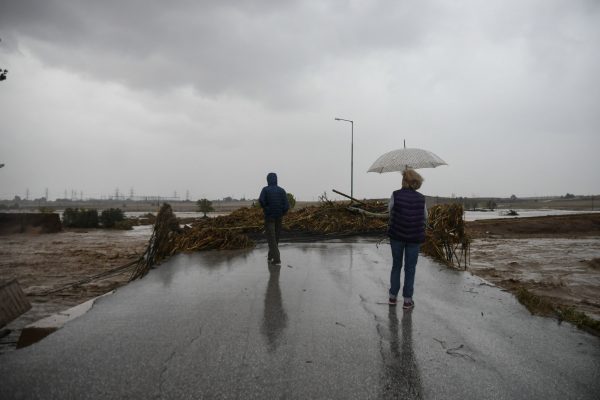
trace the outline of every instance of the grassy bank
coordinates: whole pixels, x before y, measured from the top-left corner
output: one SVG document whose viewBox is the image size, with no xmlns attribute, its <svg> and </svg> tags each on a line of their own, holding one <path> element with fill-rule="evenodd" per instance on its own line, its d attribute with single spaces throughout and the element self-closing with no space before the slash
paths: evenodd
<svg viewBox="0 0 600 400">
<path fill-rule="evenodd" d="M 572 307 L 568 307 L 563 305 L 557 304 L 546 298 L 535 294 L 523 287 L 516 287 L 511 290 L 515 295 L 519 302 L 523 304 L 532 314 L 556 318 L 560 321 L 566 321 L 571 323 L 579 328 L 600 337 L 600 322 L 590 317 L 584 313 L 576 310 Z"/>
</svg>

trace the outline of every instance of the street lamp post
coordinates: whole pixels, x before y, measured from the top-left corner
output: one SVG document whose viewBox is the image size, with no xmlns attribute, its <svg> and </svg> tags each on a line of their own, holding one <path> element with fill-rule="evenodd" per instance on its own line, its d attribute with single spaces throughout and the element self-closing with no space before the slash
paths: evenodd
<svg viewBox="0 0 600 400">
<path fill-rule="evenodd" d="M 343 121 L 350 122 L 351 124 L 351 192 L 350 196 L 353 198 L 353 148 L 353 120 L 344 119 L 335 117 L 337 118 L 333 118 L 337 121 Z"/>
</svg>

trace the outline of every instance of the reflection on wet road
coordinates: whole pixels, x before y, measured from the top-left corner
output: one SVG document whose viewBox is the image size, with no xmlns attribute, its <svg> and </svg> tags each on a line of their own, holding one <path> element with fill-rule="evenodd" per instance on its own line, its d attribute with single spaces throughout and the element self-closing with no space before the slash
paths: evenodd
<svg viewBox="0 0 600 400">
<path fill-rule="evenodd" d="M 463 272 L 447 270 L 423 257 L 418 262 L 415 289 L 416 308 L 409 312 L 385 305 L 391 256 L 390 247 L 358 242 L 281 245 L 283 266 L 267 266 L 265 246 L 249 251 L 179 254 L 141 279 L 98 301 L 91 311 L 34 345 L 0 357 L 0 398 L 14 399 L 217 398 L 363 399 L 370 398 L 433 399 L 503 399 L 526 398 L 563 399 L 569 398 L 594 399 L 600 390 L 600 340 L 563 323 L 531 316 L 510 294 L 485 285 L 480 279 Z"/>
<path fill-rule="evenodd" d="M 412 337 L 412 310 L 406 311 L 398 307 L 388 307 L 389 353 L 382 351 L 382 357 L 384 361 L 384 369 L 385 373 L 382 382 L 382 398 L 389 399 L 401 398 L 404 399 L 422 399 L 422 386 L 418 367 L 413 348 Z M 399 329 L 398 313 L 402 313 L 401 324 Z"/>
<path fill-rule="evenodd" d="M 269 353 L 276 350 L 279 338 L 285 329 L 287 324 L 287 315 L 283 307 L 281 289 L 280 290 L 279 280 L 281 265 L 268 264 L 269 276 L 264 302 L 264 314 L 262 323 L 261 332 L 267 339 Z"/>
</svg>

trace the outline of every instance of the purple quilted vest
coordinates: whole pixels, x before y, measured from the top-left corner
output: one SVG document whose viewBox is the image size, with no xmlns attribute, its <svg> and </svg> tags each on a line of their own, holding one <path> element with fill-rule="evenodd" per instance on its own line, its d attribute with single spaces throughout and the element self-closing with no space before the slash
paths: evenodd
<svg viewBox="0 0 600 400">
<path fill-rule="evenodd" d="M 425 214 L 424 210 L 425 204 L 425 197 L 418 192 L 410 189 L 401 189 L 393 192 L 394 204 L 392 209 L 388 233 L 389 237 L 393 239 L 409 243 L 423 243 L 425 240 Z"/>
</svg>

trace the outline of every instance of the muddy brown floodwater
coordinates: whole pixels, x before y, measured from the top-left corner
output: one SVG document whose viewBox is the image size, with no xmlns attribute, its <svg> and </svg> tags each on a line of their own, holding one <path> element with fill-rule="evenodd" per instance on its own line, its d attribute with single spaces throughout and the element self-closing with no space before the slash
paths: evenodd
<svg viewBox="0 0 600 400">
<path fill-rule="evenodd" d="M 572 307 L 600 321 L 600 214 L 589 214 L 552 216 L 503 220 L 481 220 L 467 223 L 467 230 L 474 239 L 471 248 L 471 262 L 469 268 L 471 272 L 501 287 L 511 290 L 522 288 L 556 305 Z"/>
<path fill-rule="evenodd" d="M 600 319 L 600 214 L 562 216 L 476 221 L 467 223 L 468 232 L 473 236 L 470 271 L 499 286 L 511 290 L 522 287 L 557 304 L 572 306 L 596 319 Z M 32 309 L 5 327 L 11 330 L 10 334 L 0 339 L 0 353 L 13 350 L 23 326 L 98 296 L 127 283 L 130 275 L 130 270 L 51 294 L 46 292 L 129 263 L 137 259 L 143 252 L 151 234 L 152 226 L 135 226 L 133 231 L 93 230 L 71 230 L 50 234 L 16 234 L 0 236 L 0 279 L 17 278 L 32 305 Z"/>
<path fill-rule="evenodd" d="M 591 238 L 545 238 L 511 239 L 475 239 L 472 244 L 470 272 L 498 285 L 510 289 L 520 286 L 539 296 L 543 296 L 554 303 L 573 307 L 600 321 L 600 236 Z"/>
<path fill-rule="evenodd" d="M 126 269 L 123 273 L 50 294 L 43 293 L 106 271 L 136 260 L 144 250 L 151 234 L 152 226 L 135 226 L 132 231 L 125 231 L 94 229 L 86 230 L 66 230 L 58 233 L 46 234 L 13 234 L 0 236 L 0 278 L 9 280 L 16 278 L 31 304 L 33 308 L 4 327 L 11 330 L 10 334 L 0 339 L 0 353 L 13 349 L 23 327 L 40 319 L 69 308 L 110 291 L 128 282 L 131 271 Z"/>
</svg>

